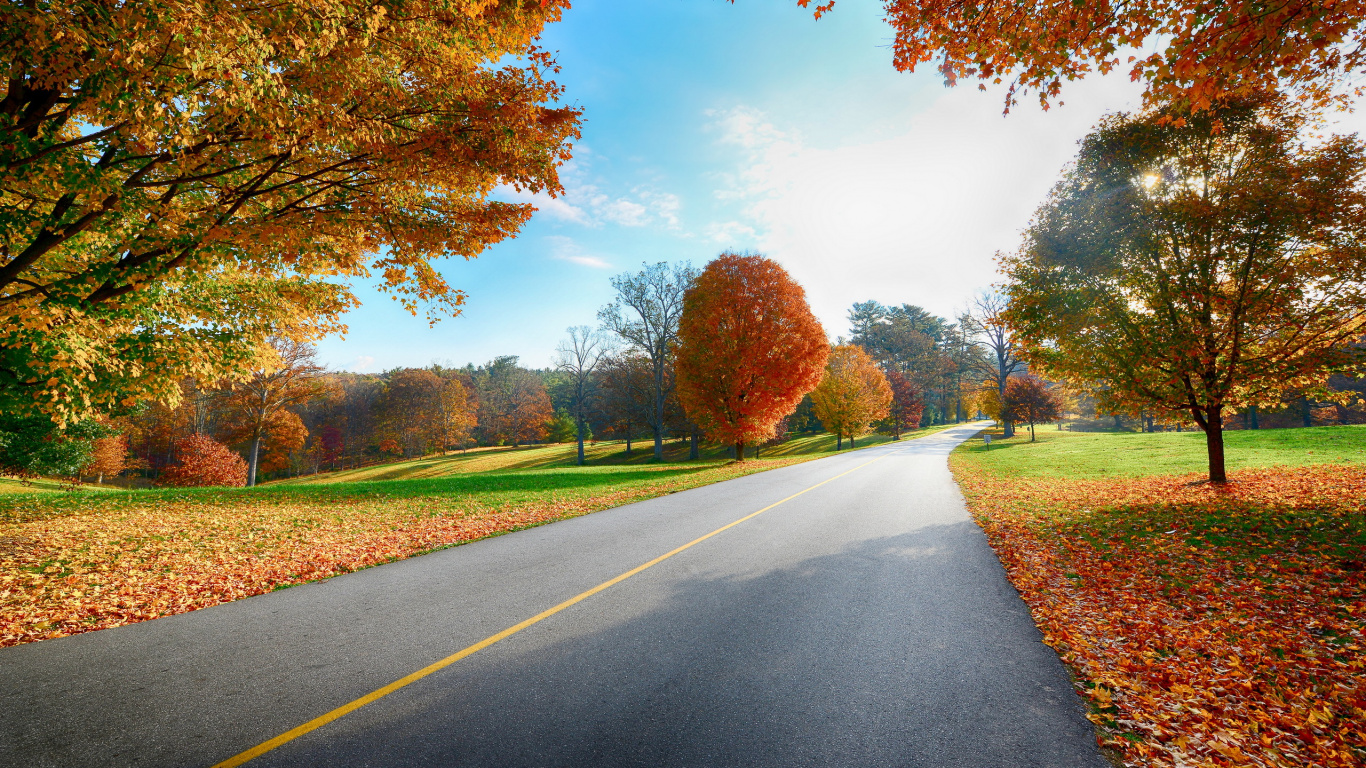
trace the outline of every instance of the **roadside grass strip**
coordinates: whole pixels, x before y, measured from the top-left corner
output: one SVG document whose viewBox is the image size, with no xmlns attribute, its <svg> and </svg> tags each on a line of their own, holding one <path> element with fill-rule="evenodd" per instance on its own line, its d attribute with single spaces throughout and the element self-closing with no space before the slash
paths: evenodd
<svg viewBox="0 0 1366 768">
<path fill-rule="evenodd" d="M 468 474 L 421 480 L 277 486 L 248 489 L 196 489 L 10 494 L 0 495 L 0 647 L 81 633 L 181 613 L 513 531 L 817 458 L 810 455 L 778 459 L 678 464 L 629 465 Z"/>
<path fill-rule="evenodd" d="M 486 638 L 398 680 L 315 718 L 280 735 L 217 764 L 211 768 L 235 768 L 309 733 L 482 650 L 664 561 L 690 548 L 813 490 L 857 471 L 888 456 L 884 455 L 860 464 L 846 471 L 815 484 L 716 529 L 581 593 L 519 623 Z"/>
<path fill-rule="evenodd" d="M 1366 764 L 1366 471 L 1359 446 L 1316 466 L 1251 468 L 1234 471 L 1226 488 L 1206 484 L 1200 474 L 1107 478 L 1089 461 L 1075 462 L 1073 477 L 1065 477 L 1067 438 L 1029 445 L 1027 435 L 1004 452 L 973 447 L 955 452 L 949 461 L 971 508 L 1046 638 L 1073 671 L 1102 739 L 1129 766 L 1319 766 L 1341 768 Z M 1022 470 L 1032 452 L 1036 471 Z M 1295 436 L 1275 435 L 1270 439 L 1285 443 Z"/>
</svg>

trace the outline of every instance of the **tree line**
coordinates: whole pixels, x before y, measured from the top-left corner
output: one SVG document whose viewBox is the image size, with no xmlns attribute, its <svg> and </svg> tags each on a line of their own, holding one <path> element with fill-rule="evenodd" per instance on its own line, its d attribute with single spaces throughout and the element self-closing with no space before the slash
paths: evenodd
<svg viewBox="0 0 1366 768">
<path fill-rule="evenodd" d="M 776 262 L 754 254 L 725 253 L 701 269 L 662 262 L 611 278 L 616 298 L 598 312 L 599 325 L 570 327 L 549 368 L 525 368 L 515 356 L 498 357 L 484 365 L 409 367 L 373 374 L 326 371 L 310 345 L 279 337 L 270 340 L 279 364 L 254 371 L 245 381 L 182 379 L 176 400 L 147 400 L 125 412 L 98 419 L 101 433 L 59 442 L 87 448 L 55 460 L 32 450 L 55 442 L 46 438 L 13 441 L 0 455 L 10 473 L 80 473 L 101 482 L 122 472 L 161 484 L 254 484 L 260 479 L 326 471 L 482 447 L 577 441 L 580 464 L 586 441 L 621 440 L 628 456 L 643 439 L 656 460 L 662 460 L 667 439 L 687 442 L 689 458 L 699 458 L 701 444 L 728 445 L 736 458 L 794 434 L 830 431 L 841 448 L 873 429 L 895 437 L 924 425 L 964 420 L 981 408 L 979 393 L 996 365 L 990 355 L 990 320 L 967 313 L 952 322 L 914 306 L 861 302 L 849 310 L 850 336 L 832 343 L 806 304 L 804 292 Z"/>
</svg>

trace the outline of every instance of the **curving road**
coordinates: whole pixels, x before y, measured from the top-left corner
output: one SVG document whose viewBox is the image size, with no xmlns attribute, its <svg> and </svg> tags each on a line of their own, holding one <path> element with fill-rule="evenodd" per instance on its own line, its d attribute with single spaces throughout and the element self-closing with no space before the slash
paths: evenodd
<svg viewBox="0 0 1366 768">
<path fill-rule="evenodd" d="M 211 766 L 246 751 L 734 521 L 788 499 L 504 639 L 248 761 L 248 766 L 881 766 L 1105 768 L 1089 726 L 1057 655 L 1045 645 L 978 528 L 971 521 L 945 464 L 948 451 L 982 427 L 978 424 L 754 475 L 200 611 L 111 630 L 0 650 L 0 766 Z"/>
</svg>

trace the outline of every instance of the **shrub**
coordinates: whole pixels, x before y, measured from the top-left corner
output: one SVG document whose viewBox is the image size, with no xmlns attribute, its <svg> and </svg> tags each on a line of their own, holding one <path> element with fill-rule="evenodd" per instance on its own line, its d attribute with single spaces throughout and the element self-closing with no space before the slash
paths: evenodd
<svg viewBox="0 0 1366 768">
<path fill-rule="evenodd" d="M 243 458 L 224 445 L 204 435 L 195 435 L 176 440 L 176 450 L 180 460 L 162 474 L 160 481 L 165 485 L 188 487 L 217 486 L 245 486 L 247 477 L 247 465 Z"/>
</svg>

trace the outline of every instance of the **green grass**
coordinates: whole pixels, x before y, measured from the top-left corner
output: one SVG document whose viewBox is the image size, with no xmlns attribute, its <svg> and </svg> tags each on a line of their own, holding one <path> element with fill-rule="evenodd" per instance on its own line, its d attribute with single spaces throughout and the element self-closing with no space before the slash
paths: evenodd
<svg viewBox="0 0 1366 768">
<path fill-rule="evenodd" d="M 1001 439 L 999 429 L 992 432 L 992 442 L 989 450 L 979 438 L 959 448 L 975 465 L 994 474 L 1024 477 L 1069 477 L 1080 478 L 1135 477 L 1184 474 L 1208 470 L 1204 432 L 1108 433 L 1058 431 L 1051 427 L 1036 427 L 1037 442 L 1030 443 L 1028 430 L 1018 430 L 1015 438 Z M 1226 468 L 1230 471 L 1247 468 L 1366 462 L 1366 424 L 1292 429 L 1230 431 L 1225 433 Z"/>
<path fill-rule="evenodd" d="M 454 453 L 336 472 L 323 473 L 267 483 L 263 487 L 361 482 L 433 479 L 465 474 L 523 470 L 542 470 L 576 467 L 576 446 L 572 443 L 517 447 L 504 447 L 480 449 L 467 453 Z M 619 466 L 695 466 L 729 461 L 728 447 L 703 445 L 699 460 L 687 461 L 688 445 L 678 441 L 666 441 L 664 465 L 653 462 L 652 441 L 633 441 L 631 456 L 626 455 L 624 441 L 605 441 L 585 446 L 586 466 L 598 467 Z M 835 452 L 836 440 L 832 434 L 820 433 L 792 438 L 779 445 L 764 447 L 761 452 L 762 458 L 817 457 Z M 888 442 L 891 438 L 881 435 L 867 435 L 857 439 L 856 448 L 863 448 Z M 904 435 L 904 440 L 943 430 L 946 425 L 920 429 Z"/>
</svg>

